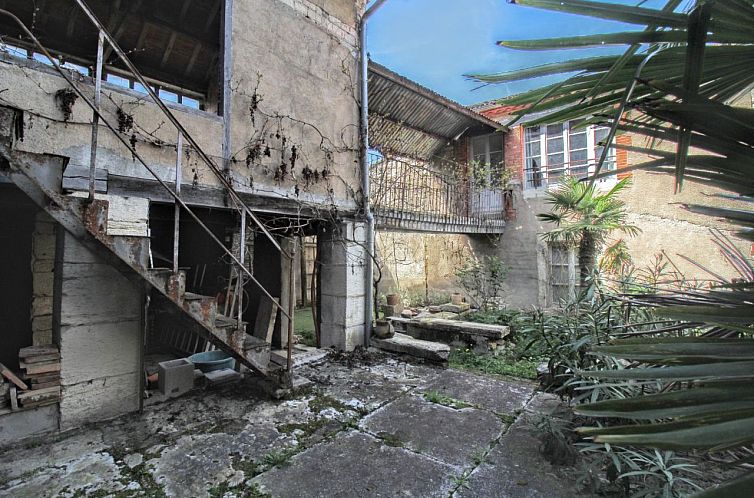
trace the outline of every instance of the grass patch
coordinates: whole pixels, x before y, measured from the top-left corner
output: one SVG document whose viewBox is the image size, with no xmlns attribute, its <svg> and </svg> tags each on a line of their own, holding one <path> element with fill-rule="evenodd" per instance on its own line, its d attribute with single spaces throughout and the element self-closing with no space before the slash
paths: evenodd
<svg viewBox="0 0 754 498">
<path fill-rule="evenodd" d="M 537 367 L 540 362 L 536 360 L 521 358 L 517 359 L 509 356 L 497 356 L 486 354 L 481 355 L 467 350 L 458 349 L 451 352 L 449 359 L 449 366 L 453 368 L 472 371 L 489 374 L 503 375 L 527 379 L 537 379 Z"/>
<path fill-rule="evenodd" d="M 391 433 L 385 432 L 380 432 L 376 434 L 383 442 L 385 444 L 392 447 L 398 447 L 403 448 L 406 444 L 396 435 Z"/>
<path fill-rule="evenodd" d="M 300 337 L 302 344 L 311 347 L 316 347 L 316 339 L 315 328 L 311 309 L 311 307 L 296 309 L 294 316 L 294 333 Z"/>
<path fill-rule="evenodd" d="M 270 467 L 280 466 L 284 464 L 289 461 L 291 457 L 298 453 L 300 451 L 295 447 L 288 448 L 278 451 L 273 451 L 269 453 L 263 458 L 263 462 Z"/>
<path fill-rule="evenodd" d="M 424 397 L 427 401 L 449 407 L 456 409 L 460 409 L 464 408 L 473 407 L 473 405 L 463 401 L 459 400 L 438 392 L 439 391 L 431 391 L 424 393 Z"/>
<path fill-rule="evenodd" d="M 350 410 L 348 406 L 336 399 L 320 393 L 316 393 L 313 399 L 308 402 L 308 406 L 311 412 L 316 414 L 328 408 L 332 408 L 340 412 L 344 412 Z"/>
</svg>

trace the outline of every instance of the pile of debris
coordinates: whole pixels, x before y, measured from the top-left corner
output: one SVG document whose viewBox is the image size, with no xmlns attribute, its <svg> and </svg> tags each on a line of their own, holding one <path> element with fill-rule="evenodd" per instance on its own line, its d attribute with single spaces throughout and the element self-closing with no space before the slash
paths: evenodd
<svg viewBox="0 0 754 498">
<path fill-rule="evenodd" d="M 11 411 L 34 408 L 59 402 L 61 393 L 61 374 L 60 351 L 54 346 L 30 346 L 19 350 L 19 366 L 24 372 L 20 378 L 4 365 L 0 364 L 0 374 L 10 382 L 0 384 L 0 410 L 7 410 L 9 405 Z"/>
</svg>

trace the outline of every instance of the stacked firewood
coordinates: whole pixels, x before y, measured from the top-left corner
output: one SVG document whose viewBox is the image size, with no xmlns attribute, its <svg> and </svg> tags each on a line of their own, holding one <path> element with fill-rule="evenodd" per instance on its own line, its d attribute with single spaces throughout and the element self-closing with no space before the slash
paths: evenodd
<svg viewBox="0 0 754 498">
<path fill-rule="evenodd" d="M 19 350 L 19 364 L 24 373 L 23 378 L 31 389 L 18 395 L 19 405 L 26 408 L 45 405 L 59 401 L 61 392 L 60 381 L 60 374 L 61 366 L 59 349 L 54 346 L 30 346 Z"/>
</svg>

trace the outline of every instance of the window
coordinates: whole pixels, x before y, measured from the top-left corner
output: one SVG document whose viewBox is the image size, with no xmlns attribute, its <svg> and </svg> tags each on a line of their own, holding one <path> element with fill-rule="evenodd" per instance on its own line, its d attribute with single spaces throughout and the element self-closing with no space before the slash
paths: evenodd
<svg viewBox="0 0 754 498">
<path fill-rule="evenodd" d="M 566 123 L 553 124 L 525 128 L 524 139 L 526 189 L 535 189 L 555 184 L 566 174 L 582 179 L 593 173 L 604 149 L 599 143 L 607 138 L 609 131 L 607 127 L 592 125 L 584 125 L 583 120 L 574 120 Z M 611 146 L 602 171 L 611 171 L 615 169 L 615 149 Z"/>
<path fill-rule="evenodd" d="M 504 154 L 503 149 L 503 137 L 502 133 L 494 133 L 492 134 L 472 137 L 471 142 L 470 159 L 477 166 L 473 172 L 475 181 L 487 186 L 495 186 L 503 167 Z"/>
<path fill-rule="evenodd" d="M 555 306 L 560 304 L 561 302 L 570 300 L 575 294 L 576 280 L 577 276 L 575 251 L 567 246 L 555 243 L 549 246 L 550 252 L 550 287 L 549 304 Z"/>
</svg>

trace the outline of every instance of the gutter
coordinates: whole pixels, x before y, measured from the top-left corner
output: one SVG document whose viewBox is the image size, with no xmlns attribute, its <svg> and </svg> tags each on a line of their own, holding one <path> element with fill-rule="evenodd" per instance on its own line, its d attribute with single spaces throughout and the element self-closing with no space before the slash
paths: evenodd
<svg viewBox="0 0 754 498">
<path fill-rule="evenodd" d="M 368 105 L 368 73 L 367 34 L 367 21 L 387 0 L 376 0 L 372 6 L 366 10 L 361 19 L 359 27 L 360 62 L 361 106 L 360 110 L 361 146 L 361 153 L 362 193 L 364 214 L 366 223 L 366 237 L 365 244 L 366 248 L 365 271 L 365 313 L 364 346 L 368 348 L 372 329 L 373 311 L 373 281 L 375 246 L 375 221 L 370 206 L 370 184 L 368 158 L 369 140 Z"/>
</svg>

